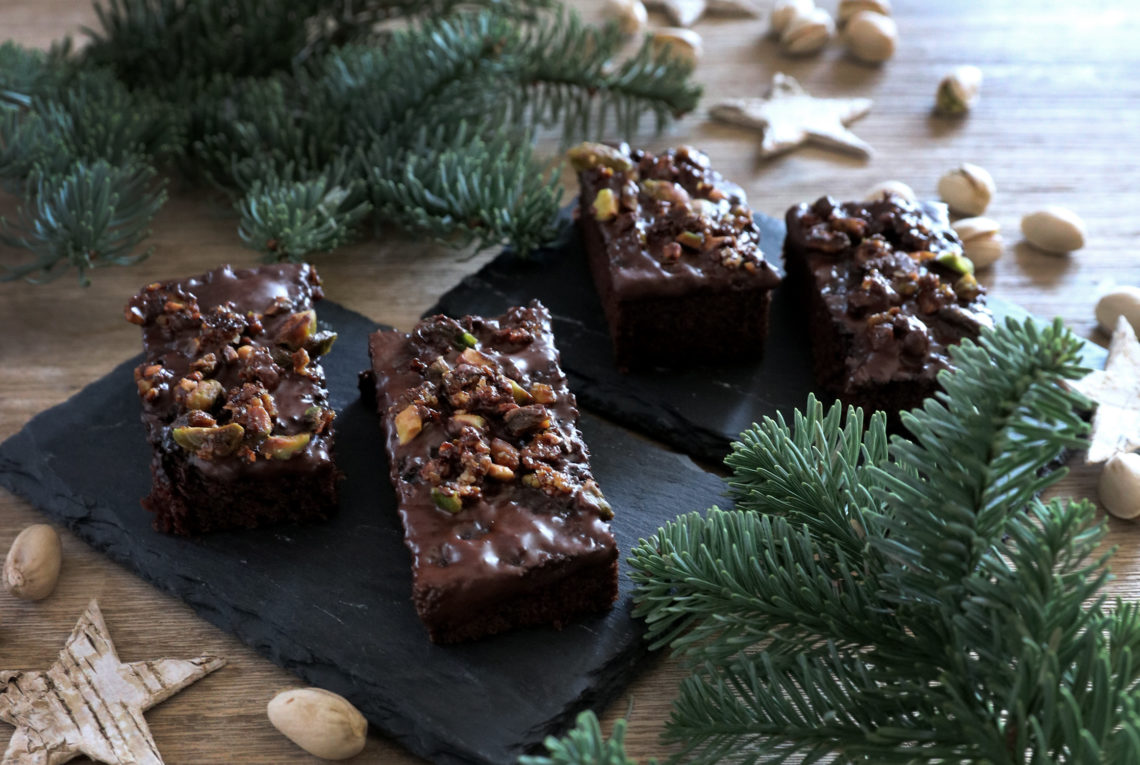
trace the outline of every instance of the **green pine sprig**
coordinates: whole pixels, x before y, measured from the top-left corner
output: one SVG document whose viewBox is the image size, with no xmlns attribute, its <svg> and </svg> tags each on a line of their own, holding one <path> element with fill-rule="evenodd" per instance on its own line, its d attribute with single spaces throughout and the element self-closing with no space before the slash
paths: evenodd
<svg viewBox="0 0 1140 765">
<path fill-rule="evenodd" d="M 617 720 L 610 739 L 604 737 L 598 719 L 592 711 L 587 710 L 578 715 L 575 726 L 561 739 L 549 735 L 543 743 L 547 750 L 547 755 L 525 756 L 519 758 L 519 765 L 636 765 L 635 761 L 627 757 L 624 750 L 625 720 Z"/>
<path fill-rule="evenodd" d="M 268 261 L 299 261 L 310 253 L 330 251 L 352 240 L 372 208 L 363 185 L 359 180 L 344 180 L 343 170 L 334 170 L 328 174 L 310 180 L 295 180 L 277 177 L 264 182 L 256 180 L 247 194 L 239 203 L 241 218 L 238 235 L 249 247 L 263 251 Z"/>
<path fill-rule="evenodd" d="M 49 174 L 34 170 L 28 180 L 30 204 L 21 210 L 20 221 L 13 223 L 0 217 L 0 242 L 26 251 L 28 256 L 24 263 L 0 267 L 0 282 L 21 279 L 36 283 L 54 280 L 71 268 L 76 269 L 81 284 L 89 284 L 91 270 L 110 265 L 131 265 L 148 257 L 151 251 L 136 252 L 136 248 L 150 235 L 149 225 L 167 198 L 153 168 L 132 159 L 119 167 L 101 159 L 90 163 L 80 160 L 64 174 Z"/>
<path fill-rule="evenodd" d="M 272 257 L 302 259 L 355 239 L 371 206 L 373 229 L 395 225 L 457 247 L 508 245 L 521 256 L 555 237 L 560 191 L 549 161 L 537 154 L 535 135 L 555 128 L 566 140 L 609 133 L 627 137 L 649 116 L 660 129 L 669 118 L 693 109 L 701 92 L 690 80 L 692 66 L 647 44 L 623 62 L 622 39 L 615 26 L 591 27 L 552 0 L 429 0 L 307 0 L 285 4 L 267 0 L 110 0 L 96 4 L 100 28 L 87 31 L 92 41 L 77 54 L 65 42 L 46 54 L 0 45 L 0 180 L 23 195 L 27 209 L 70 205 L 69 198 L 38 201 L 39 184 L 26 182 L 34 171 L 55 187 L 99 160 L 128 175 L 142 165 L 178 171 L 190 181 L 211 183 L 231 196 L 239 212 L 241 240 Z M 38 263 L 50 252 L 78 251 L 90 242 L 60 243 L 76 229 L 51 231 L 53 221 L 79 218 L 91 211 L 63 209 L 64 215 L 38 218 L 37 237 L 9 236 L 17 246 L 51 237 L 56 246 L 36 250 Z M 137 239 L 150 218 L 129 214 L 116 244 Z M 377 25 L 397 18 L 410 22 L 401 29 Z M 157 186 L 149 186 L 152 206 L 159 201 Z M 53 272 L 65 265 L 41 262 Z"/>
<path fill-rule="evenodd" d="M 636 613 L 646 619 L 651 645 L 671 647 L 689 669 L 665 732 L 686 763 L 867 762 L 1111 763 L 1140 761 L 1140 671 L 1133 659 L 1140 646 L 1140 609 L 1105 596 L 1108 554 L 1097 552 L 1104 533 L 1091 502 L 1036 498 L 1065 473 L 1048 469 L 1066 449 L 1081 448 L 1087 428 L 1079 413 L 1089 404 L 1064 384 L 1084 373 L 1078 362 L 1080 342 L 1058 323 L 1046 328 L 1012 321 L 952 350 L 956 370 L 939 376 L 944 391 L 902 418 L 911 438 L 887 437 L 886 419 L 835 405 L 826 411 L 813 397 L 790 421 L 769 418 L 745 432 L 728 459 L 735 510 L 684 515 L 633 549 Z"/>
</svg>

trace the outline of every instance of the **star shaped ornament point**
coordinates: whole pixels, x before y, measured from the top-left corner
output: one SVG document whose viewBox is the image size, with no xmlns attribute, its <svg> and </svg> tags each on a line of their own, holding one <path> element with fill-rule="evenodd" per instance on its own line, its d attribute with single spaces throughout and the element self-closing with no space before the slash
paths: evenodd
<svg viewBox="0 0 1140 765">
<path fill-rule="evenodd" d="M 58 765 L 81 755 L 112 765 L 159 765 L 163 762 L 142 713 L 225 664 L 224 658 L 202 657 L 191 660 L 163 659 L 125 664 L 119 661 L 96 600 L 92 600 L 68 639 L 57 660 L 45 671 L 0 671 L 0 719 L 17 727 L 2 760 L 2 765 Z"/>
<path fill-rule="evenodd" d="M 1072 385 L 1083 395 L 1097 402 L 1098 406 L 1093 418 L 1089 446 L 1086 458 L 1087 463 L 1105 462 L 1118 452 L 1129 452 L 1140 449 L 1140 343 L 1132 326 L 1125 317 L 1120 317 L 1111 340 L 1108 359 L 1104 370 L 1096 370 Z"/>
<path fill-rule="evenodd" d="M 763 131 L 760 153 L 765 158 L 791 150 L 809 142 L 868 159 L 874 152 L 869 145 L 845 127 L 869 112 L 873 102 L 866 98 L 816 98 L 807 93 L 793 77 L 776 72 L 767 95 L 762 98 L 733 99 L 714 105 L 708 113 L 713 120 Z"/>
</svg>

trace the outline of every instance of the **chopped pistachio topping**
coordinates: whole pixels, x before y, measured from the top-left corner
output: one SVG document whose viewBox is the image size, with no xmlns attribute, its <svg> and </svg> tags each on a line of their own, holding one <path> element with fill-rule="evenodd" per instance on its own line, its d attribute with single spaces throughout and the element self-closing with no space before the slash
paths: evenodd
<svg viewBox="0 0 1140 765">
<path fill-rule="evenodd" d="M 398 441 L 401 445 L 408 443 L 416 437 L 423 429 L 423 422 L 414 404 L 408 406 L 402 410 L 396 415 L 395 419 Z"/>
<path fill-rule="evenodd" d="M 525 390 L 519 383 L 512 379 L 507 378 L 511 389 L 512 395 L 516 403 L 523 405 L 529 404 L 535 402 L 532 394 Z"/>
<path fill-rule="evenodd" d="M 700 232 L 685 231 L 676 236 L 676 241 L 683 246 L 691 249 L 698 250 L 702 249 L 705 239 L 705 235 Z"/>
<path fill-rule="evenodd" d="M 244 436 L 244 430 L 242 426 L 236 423 L 231 423 L 224 426 L 202 427 L 184 426 L 172 429 L 172 437 L 177 444 L 188 451 L 204 453 L 204 456 L 225 456 L 236 451 Z"/>
<path fill-rule="evenodd" d="M 678 205 L 690 205 L 692 200 L 688 192 L 680 185 L 671 181 L 648 179 L 641 182 L 641 188 L 647 195 L 656 200 L 669 202 Z"/>
<path fill-rule="evenodd" d="M 949 251 L 938 254 L 935 258 L 936 262 L 946 266 L 960 274 L 973 274 L 975 268 L 973 262 L 961 253 L 952 251 Z"/>
<path fill-rule="evenodd" d="M 599 190 L 592 205 L 595 217 L 599 222 L 603 222 L 613 219 L 618 214 L 618 207 L 617 200 L 612 190 L 608 188 L 604 188 Z"/>
<path fill-rule="evenodd" d="M 270 436 L 261 444 L 261 450 L 269 459 L 286 460 L 291 458 L 305 449 L 311 441 L 311 434 L 306 432 L 293 435 Z"/>
<path fill-rule="evenodd" d="M 286 317 L 278 331 L 276 339 L 277 343 L 285 346 L 291 350 L 296 350 L 305 346 L 309 339 L 317 332 L 317 319 L 316 312 L 312 309 L 295 313 Z"/>
<path fill-rule="evenodd" d="M 568 150 L 567 157 L 576 171 L 580 172 L 597 167 L 607 167 L 616 171 L 626 171 L 632 169 L 633 165 L 631 158 L 619 149 L 603 144 L 591 142 L 584 142 Z"/>
<path fill-rule="evenodd" d="M 486 366 L 491 364 L 491 360 L 487 356 L 472 348 L 468 348 L 460 354 L 459 358 L 466 363 L 476 366 Z"/>
<path fill-rule="evenodd" d="M 330 351 L 338 337 L 337 333 L 326 330 L 313 335 L 306 346 L 306 349 L 311 357 L 315 357 L 325 355 Z"/>
<path fill-rule="evenodd" d="M 486 421 L 484 417 L 474 414 L 464 412 L 453 415 L 452 420 L 462 425 L 468 425 L 476 428 L 482 430 L 486 428 Z"/>
<path fill-rule="evenodd" d="M 456 492 L 439 487 L 433 487 L 431 490 L 431 497 L 434 504 L 440 509 L 455 515 L 462 510 L 462 501 Z"/>
<path fill-rule="evenodd" d="M 191 393 L 185 398 L 186 408 L 192 410 L 209 410 L 224 392 L 224 387 L 219 381 L 212 379 L 200 381 Z"/>
</svg>

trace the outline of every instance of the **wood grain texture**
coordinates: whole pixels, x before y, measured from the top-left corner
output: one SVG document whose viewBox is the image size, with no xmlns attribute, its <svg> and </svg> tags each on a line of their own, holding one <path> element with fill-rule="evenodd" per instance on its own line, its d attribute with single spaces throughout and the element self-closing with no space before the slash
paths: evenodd
<svg viewBox="0 0 1140 765">
<path fill-rule="evenodd" d="M 868 162 L 807 148 L 769 162 L 760 162 L 756 134 L 707 122 L 699 111 L 663 135 L 643 141 L 652 148 L 688 141 L 705 149 L 715 164 L 746 188 L 756 209 L 778 216 L 791 204 L 827 193 L 852 198 L 883 179 L 902 179 L 922 195 L 933 195 L 939 175 L 963 160 L 978 163 L 992 172 L 999 189 L 988 213 L 1004 225 L 1008 252 L 982 280 L 997 294 L 1044 315 L 1060 315 L 1080 336 L 1108 339 L 1094 332 L 1093 303 L 1105 283 L 1139 284 L 1140 194 L 1140 7 L 1128 0 L 1070 3 L 1059 0 L 959 0 L 949 3 L 895 0 L 900 39 L 896 58 L 879 68 L 853 63 L 836 43 L 814 58 L 788 59 L 764 36 L 765 20 L 706 18 L 695 24 L 707 50 L 697 75 L 706 86 L 705 107 L 721 98 L 759 95 L 776 70 L 786 71 L 817 96 L 874 98 L 872 113 L 852 126 L 877 152 Z M 291 675 L 64 533 L 64 566 L 57 592 L 42 603 L 21 602 L 0 591 L 0 665 L 36 669 L 50 664 L 89 599 L 98 597 L 123 660 L 210 654 L 228 657 L 230 664 L 146 715 L 166 762 L 294 763 L 314 761 L 269 726 L 264 706 L 277 691 L 299 684 Z M 34 414 L 63 400 L 139 350 L 138 330 L 121 319 L 122 304 L 139 286 L 157 279 L 200 272 L 221 263 L 253 264 L 257 255 L 240 247 L 232 212 L 205 194 L 178 194 L 155 222 L 155 256 L 138 267 L 98 271 L 85 291 L 69 276 L 50 286 L 0 285 L 0 440 L 14 433 Z M 465 260 L 422 241 L 387 233 L 382 238 L 317 259 L 329 297 L 378 320 L 406 329 L 443 291 L 487 260 L 488 252 Z M 666 660 L 652 669 L 607 711 L 605 727 L 630 714 L 629 750 L 640 759 L 665 752 L 656 741 L 681 674 Z M 5 0 L 0 5 L 0 37 L 42 46 L 95 20 L 88 0 Z M 1066 259 L 1040 254 L 1017 242 L 1020 215 L 1048 203 L 1067 205 L 1084 217 L 1089 233 L 1087 248 Z M 947 120 L 931 116 L 935 87 L 944 73 L 961 62 L 979 65 L 986 75 L 981 102 L 966 119 Z M 1110 543 L 1117 545 L 1115 592 L 1140 594 L 1140 558 L 1134 525 L 1112 520 Z M 0 490 L 0 552 L 26 526 L 42 519 L 28 504 Z M 418 761 L 375 733 L 357 762 L 410 763 Z M 1097 469 L 1076 465 L 1059 492 L 1087 496 L 1094 494 Z M 580 0 L 584 15 L 596 18 L 600 1 Z M 0 213 L 12 214 L 14 200 L 0 197 Z M 0 725 L 0 747 L 5 746 L 10 732 Z M 651 24 L 665 25 L 665 17 L 652 13 Z M 836 0 L 820 2 L 834 13 Z"/>
</svg>

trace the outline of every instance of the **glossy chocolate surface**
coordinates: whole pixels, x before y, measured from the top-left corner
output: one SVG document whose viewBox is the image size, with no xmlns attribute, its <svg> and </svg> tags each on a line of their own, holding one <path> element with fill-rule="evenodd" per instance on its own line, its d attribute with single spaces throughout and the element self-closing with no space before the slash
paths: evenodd
<svg viewBox="0 0 1140 765">
<path fill-rule="evenodd" d="M 490 602 L 534 589 L 551 576 L 563 577 L 579 568 L 596 568 L 617 558 L 608 518 L 613 515 L 592 478 L 587 449 L 577 426 L 578 411 L 559 364 L 550 329 L 550 314 L 539 303 L 513 309 L 498 319 L 429 317 L 409 334 L 379 331 L 369 338 L 378 407 L 382 414 L 391 471 L 407 545 L 413 556 L 414 591 L 419 608 L 444 613 L 455 623 L 477 615 Z M 408 412 L 416 413 L 423 429 L 401 439 L 400 421 L 407 425 Z"/>
<path fill-rule="evenodd" d="M 200 276 L 148 285 L 126 305 L 126 319 L 143 327 L 145 359 L 135 373 L 149 439 L 159 449 L 184 452 L 192 465 L 204 474 L 224 481 L 285 470 L 305 470 L 331 461 L 333 412 L 328 403 L 323 370 L 315 359 L 330 344 L 331 333 L 314 333 L 315 315 L 310 314 L 314 302 L 322 297 L 319 277 L 308 264 L 280 264 L 235 271 L 226 265 Z M 242 425 L 241 441 L 193 450 L 175 439 L 176 428 L 211 430 L 235 423 Z"/>
<path fill-rule="evenodd" d="M 595 215 L 610 260 L 614 293 L 621 299 L 654 296 L 673 296 L 708 290 L 717 291 L 774 288 L 781 280 L 761 249 L 760 234 L 742 189 L 710 168 L 708 157 L 692 147 L 681 147 L 656 155 L 622 145 L 616 148 L 585 144 L 571 152 L 581 183 L 579 215 Z M 594 146 L 606 156 L 592 156 L 588 148 Z M 609 198 L 614 201 L 612 210 L 605 205 Z M 608 195 L 599 202 L 599 194 Z"/>
<path fill-rule="evenodd" d="M 939 203 L 915 203 L 892 196 L 873 202 L 839 203 L 827 196 L 811 204 L 804 203 L 788 210 L 786 254 L 791 271 L 793 261 L 801 260 L 839 330 L 849 341 L 851 352 L 846 361 L 849 386 L 931 378 L 949 366 L 948 347 L 966 338 L 976 338 L 983 327 L 993 326 L 993 317 L 985 302 L 985 291 L 969 273 L 961 242 L 949 225 L 946 207 Z"/>
</svg>

